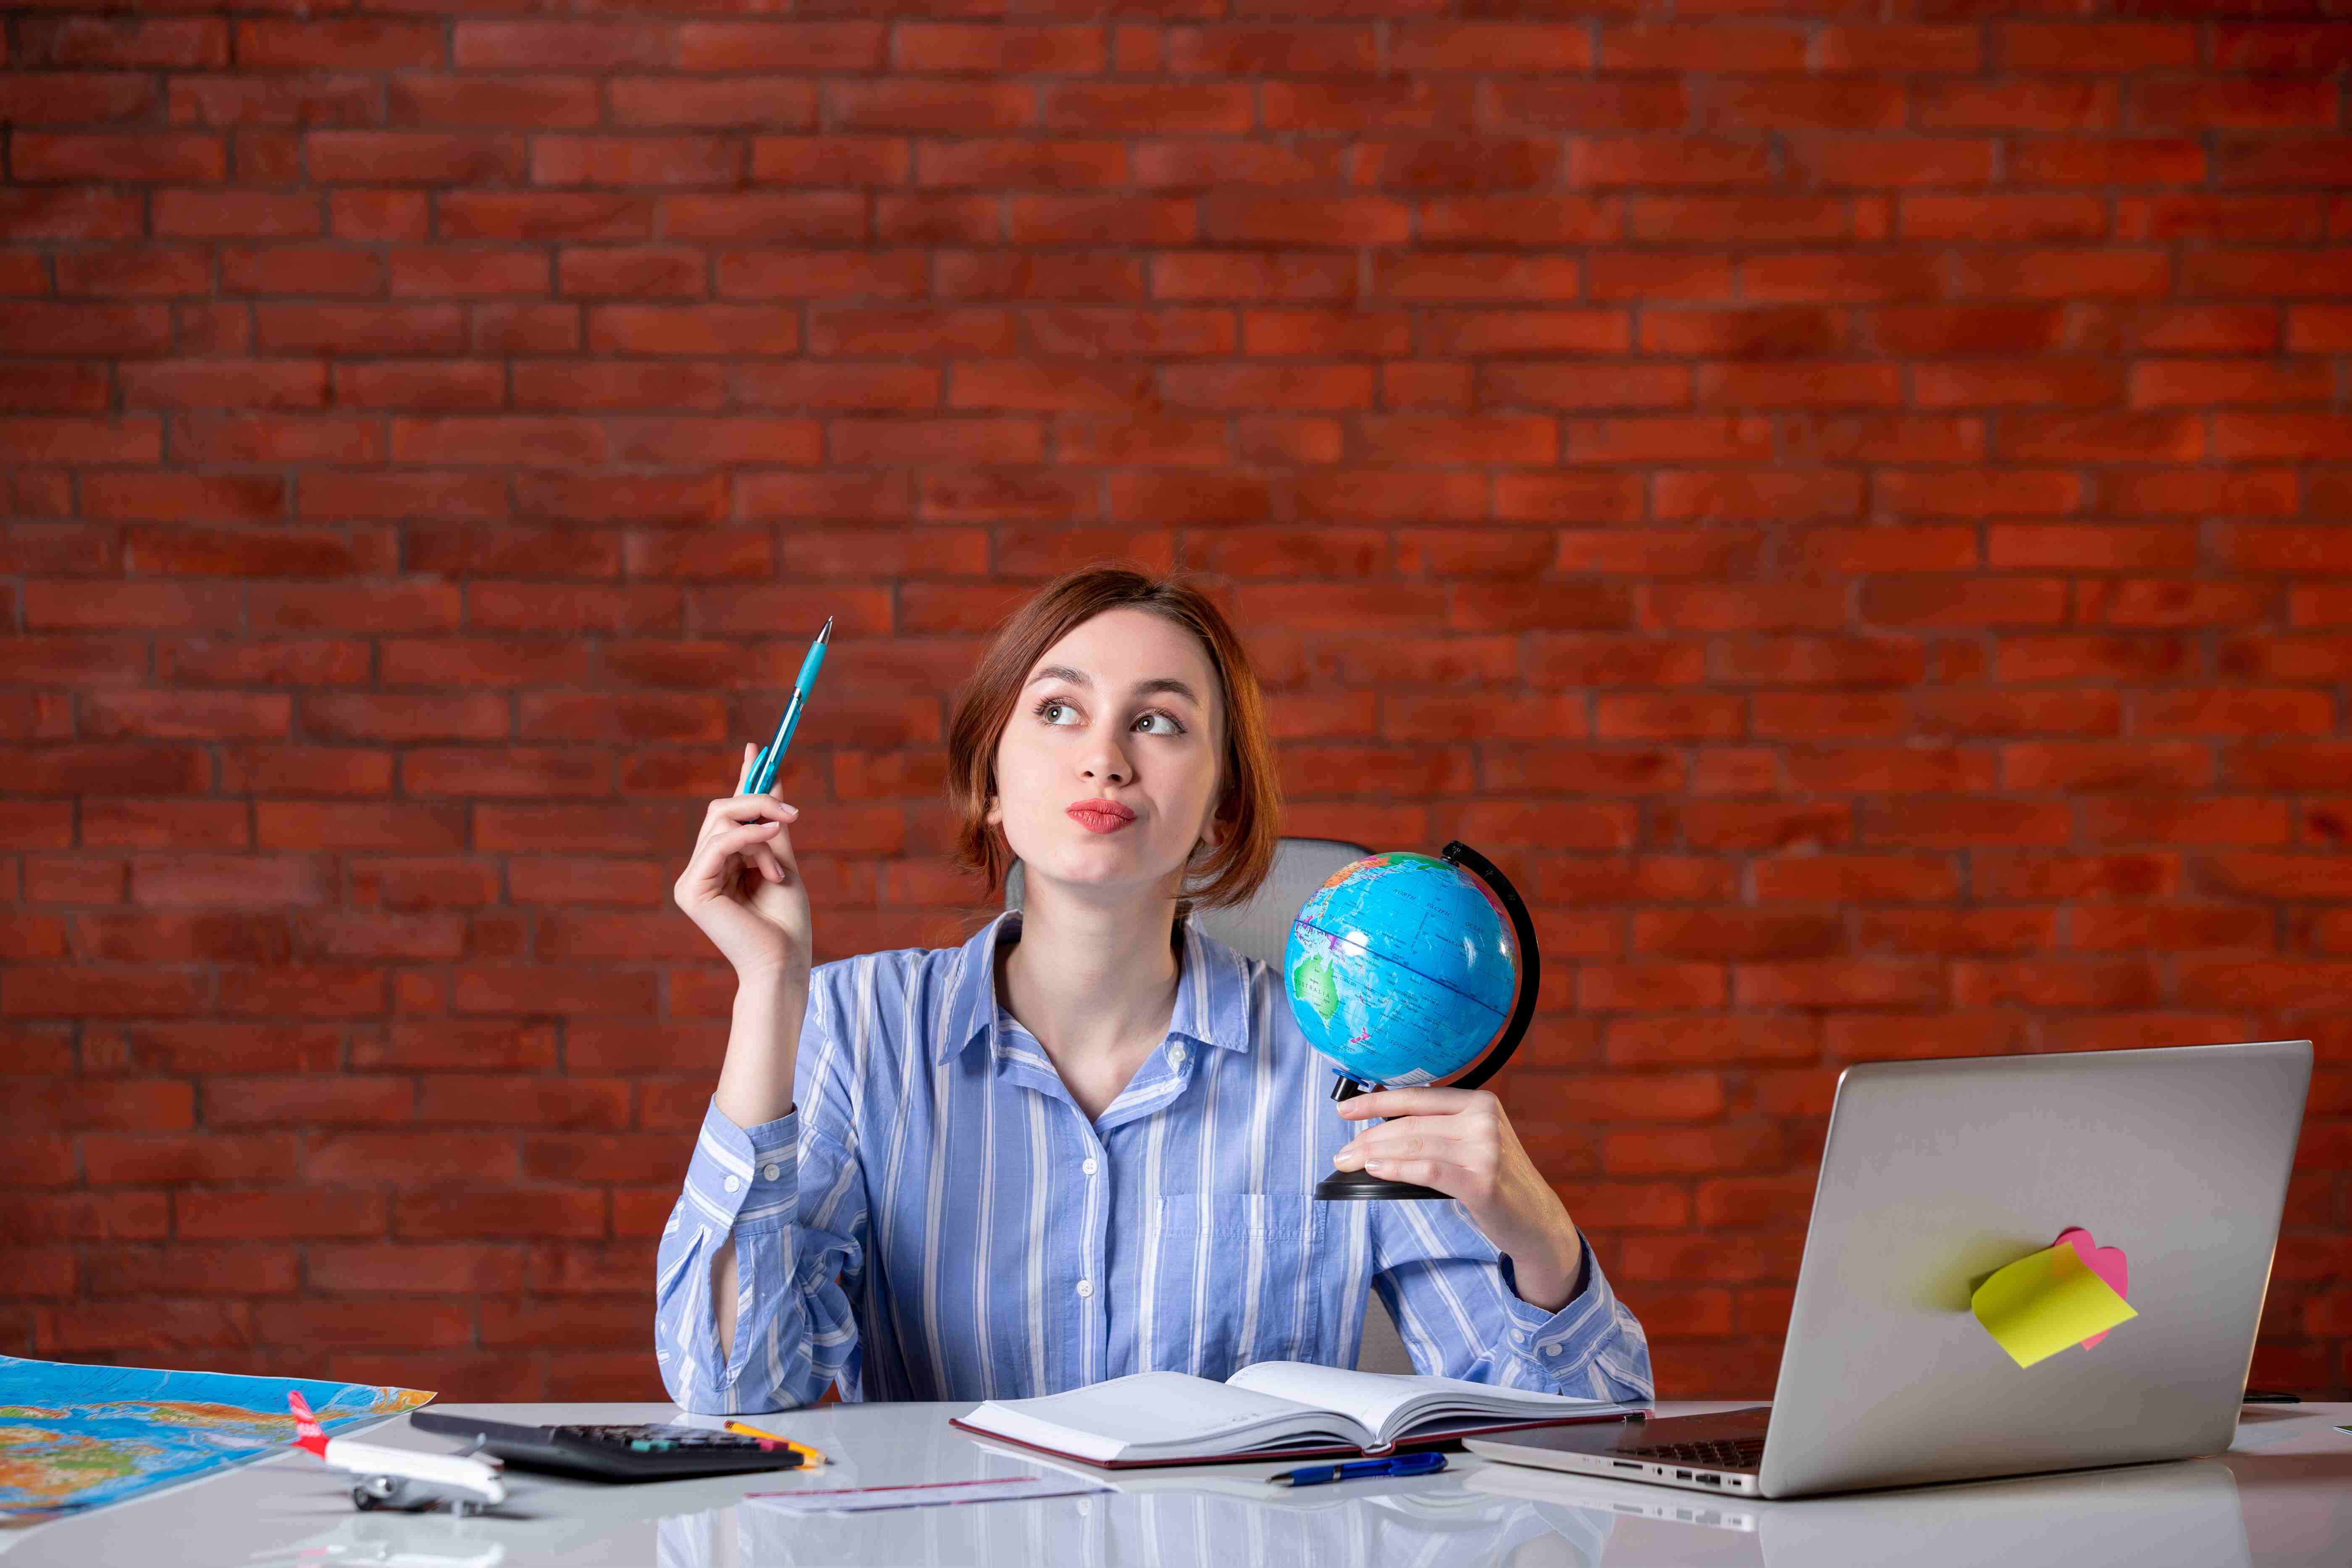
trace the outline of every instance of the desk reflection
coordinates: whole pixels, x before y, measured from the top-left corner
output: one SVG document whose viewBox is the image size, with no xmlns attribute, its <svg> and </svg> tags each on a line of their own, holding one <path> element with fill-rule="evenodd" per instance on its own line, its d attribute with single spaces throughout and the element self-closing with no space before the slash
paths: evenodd
<svg viewBox="0 0 2352 1568">
<path fill-rule="evenodd" d="M 1420 1568 L 1478 1563 L 1523 1568 L 1600 1568 L 1614 1522 L 1612 1514 L 1475 1493 L 1454 1473 L 1413 1479 L 1371 1479 L 1296 1490 L 1270 1486 L 1262 1477 L 1276 1466 L 1195 1467 L 1153 1471 L 1103 1471 L 1070 1466 L 956 1434 L 943 1433 L 934 1441 L 970 1470 L 975 1448 L 988 1475 L 1069 1474 L 1108 1485 L 1115 1490 L 1080 1497 L 847 1514 L 792 1514 L 751 1501 L 664 1518 L 657 1529 L 661 1568 L 768 1568 L 846 1563 L 939 1565 L 1083 1564 L 1087 1568 L 1241 1568 L 1268 1563 Z M 898 1453 L 896 1466 L 918 1475 L 950 1473 L 954 1458 L 943 1453 Z M 898 1475 L 845 1479 L 837 1475 L 808 1486 L 895 1485 Z"/>
<path fill-rule="evenodd" d="M 354 1513 L 330 1528 L 291 1544 L 255 1552 L 249 1561 L 257 1565 L 284 1565 L 288 1568 L 495 1568 L 507 1559 L 506 1544 L 499 1538 L 504 1520 L 426 1513 Z"/>
<path fill-rule="evenodd" d="M 2236 1479 L 2223 1462 L 2204 1459 L 2060 1475 L 1780 1501 L 1717 1500 L 1685 1490 L 1508 1465 L 1488 1466 L 1465 1478 L 1473 1493 L 1540 1503 L 1552 1520 L 1568 1510 L 1616 1524 L 1610 1561 L 1637 1563 L 1698 1559 L 1788 1568 L 1830 1563 L 2064 1563 L 2070 1568 L 2137 1568 L 2179 1563 L 2203 1568 L 2243 1568 L 2251 1559 Z"/>
</svg>

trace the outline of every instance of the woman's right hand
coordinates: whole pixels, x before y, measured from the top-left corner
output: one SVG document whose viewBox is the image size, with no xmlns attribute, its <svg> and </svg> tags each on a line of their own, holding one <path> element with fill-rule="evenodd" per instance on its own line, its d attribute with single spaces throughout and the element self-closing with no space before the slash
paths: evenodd
<svg viewBox="0 0 2352 1568">
<path fill-rule="evenodd" d="M 694 852 L 673 889 L 674 901 L 712 940 L 743 981 L 774 977 L 805 986 L 812 964 L 813 928 L 811 907 L 789 837 L 789 825 L 798 817 L 797 808 L 783 802 L 772 789 L 760 795 L 737 794 L 710 802 Z M 747 784 L 758 748 L 747 743 L 737 791 Z"/>
</svg>

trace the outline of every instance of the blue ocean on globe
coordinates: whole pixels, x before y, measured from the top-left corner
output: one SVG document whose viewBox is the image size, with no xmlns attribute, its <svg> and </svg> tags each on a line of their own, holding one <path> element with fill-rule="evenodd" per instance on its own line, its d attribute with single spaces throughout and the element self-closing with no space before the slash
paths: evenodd
<svg viewBox="0 0 2352 1568">
<path fill-rule="evenodd" d="M 1371 855 L 1342 868 L 1307 900 L 1293 922 L 1285 958 L 1286 990 L 1297 1022 L 1313 1046 L 1359 1080 L 1393 1088 L 1427 1084 L 1458 1071 L 1477 1058 L 1497 1037 L 1511 1013 L 1519 984 L 1520 961 L 1509 918 L 1481 878 L 1450 861 L 1408 851 Z"/>
</svg>

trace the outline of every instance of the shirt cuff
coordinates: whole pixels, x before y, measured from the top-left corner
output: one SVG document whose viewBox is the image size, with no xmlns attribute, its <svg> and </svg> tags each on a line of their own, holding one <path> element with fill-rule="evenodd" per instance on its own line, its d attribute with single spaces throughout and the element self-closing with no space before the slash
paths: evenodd
<svg viewBox="0 0 2352 1568">
<path fill-rule="evenodd" d="M 1519 1298 L 1507 1256 L 1502 1261 L 1509 1294 L 1510 1340 L 1512 1350 L 1550 1381 L 1562 1381 L 1572 1374 L 1580 1377 L 1590 1356 L 1617 1331 L 1618 1311 L 1613 1291 L 1580 1232 L 1580 1256 L 1576 1290 L 1560 1309 L 1549 1312 Z"/>
<path fill-rule="evenodd" d="M 728 1232 L 782 1228 L 792 1222 L 797 1205 L 797 1148 L 800 1118 L 796 1108 L 779 1119 L 748 1129 L 740 1128 L 717 1108 L 714 1097 L 699 1131 L 685 1184 L 688 1201 L 715 1226 Z"/>
</svg>

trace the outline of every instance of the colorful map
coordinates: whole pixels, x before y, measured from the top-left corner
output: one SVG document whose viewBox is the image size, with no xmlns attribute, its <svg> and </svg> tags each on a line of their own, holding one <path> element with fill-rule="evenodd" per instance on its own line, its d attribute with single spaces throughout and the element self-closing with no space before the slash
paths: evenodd
<svg viewBox="0 0 2352 1568">
<path fill-rule="evenodd" d="M 1495 894 L 1478 876 L 1445 859 L 1407 851 L 1369 855 L 1341 868 L 1306 900 L 1295 919 L 1286 949 L 1286 973 L 1292 1010 L 1308 1043 L 1360 1080 L 1394 1089 L 1431 1083 L 1463 1069 L 1495 1043 L 1513 1013 L 1521 974 L 1515 931 Z"/>
<path fill-rule="evenodd" d="M 416 1408 L 435 1396 L 421 1391 L 320 1381 L 37 1362 L 0 1355 L 0 1529 L 16 1528 L 121 1500 L 263 1458 L 291 1442 L 295 1433 L 287 1392 L 299 1388 L 331 1435 Z"/>
</svg>

